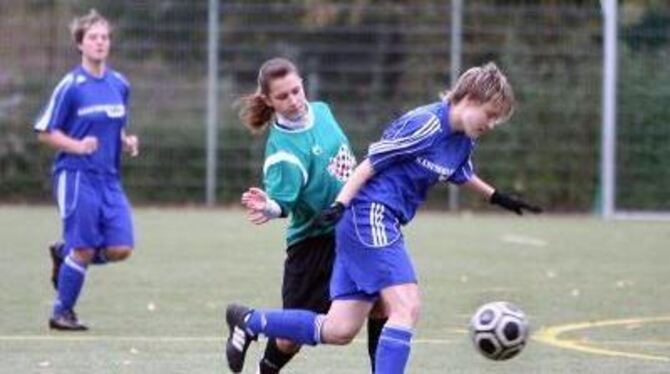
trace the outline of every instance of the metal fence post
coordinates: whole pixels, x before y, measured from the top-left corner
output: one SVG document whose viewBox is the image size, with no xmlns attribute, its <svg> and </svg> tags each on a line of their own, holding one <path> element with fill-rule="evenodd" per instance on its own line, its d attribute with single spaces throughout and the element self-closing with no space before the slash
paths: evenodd
<svg viewBox="0 0 670 374">
<path fill-rule="evenodd" d="M 603 65 L 602 100 L 601 170 L 602 206 L 602 212 L 603 218 L 608 219 L 613 217 L 615 208 L 615 186 L 616 174 L 615 166 L 616 146 L 616 114 L 617 50 L 617 20 L 618 4 L 617 0 L 601 0 L 604 21 L 603 26 L 604 42 Z"/>
<path fill-rule="evenodd" d="M 462 31 L 463 9 L 463 0 L 451 0 L 451 25 L 450 74 L 450 84 L 453 88 L 457 80 L 460 73 L 462 62 Z M 449 192 L 448 205 L 450 211 L 456 211 L 459 207 L 459 188 L 451 183 L 449 186 Z"/>
<path fill-rule="evenodd" d="M 208 51 L 207 84 L 206 145 L 206 151 L 207 155 L 206 162 L 206 202 L 207 206 L 212 206 L 216 203 L 217 175 L 217 146 L 218 130 L 217 126 L 218 118 L 218 56 L 219 18 L 219 7 L 218 0 L 209 0 L 208 21 Z"/>
</svg>

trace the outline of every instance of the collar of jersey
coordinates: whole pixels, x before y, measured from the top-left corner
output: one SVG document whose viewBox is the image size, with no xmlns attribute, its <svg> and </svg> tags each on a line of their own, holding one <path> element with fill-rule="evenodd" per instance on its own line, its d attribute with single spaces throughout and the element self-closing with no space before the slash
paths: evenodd
<svg viewBox="0 0 670 374">
<path fill-rule="evenodd" d="M 297 122 L 284 118 L 277 114 L 275 116 L 274 127 L 278 130 L 284 132 L 289 132 L 293 133 L 306 131 L 310 129 L 314 126 L 315 121 L 313 112 L 310 104 L 307 102 L 307 112 L 305 116 L 306 117 L 304 126 L 298 127 L 301 125 Z M 290 123 L 290 125 L 286 125 L 283 123 Z"/>
<path fill-rule="evenodd" d="M 83 75 L 88 79 L 90 79 L 94 81 L 100 81 L 104 80 L 107 76 L 109 72 L 109 68 L 105 65 L 104 71 L 101 77 L 98 77 L 93 75 L 89 72 L 81 65 L 79 65 L 79 73 Z"/>
</svg>

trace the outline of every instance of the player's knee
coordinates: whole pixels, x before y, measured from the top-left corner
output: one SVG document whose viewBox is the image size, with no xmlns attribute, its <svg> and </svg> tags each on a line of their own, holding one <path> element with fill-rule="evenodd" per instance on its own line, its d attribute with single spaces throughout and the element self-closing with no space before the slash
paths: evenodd
<svg viewBox="0 0 670 374">
<path fill-rule="evenodd" d="M 110 261 L 114 262 L 123 261 L 127 259 L 131 256 L 132 252 L 132 248 L 128 247 L 125 247 L 121 248 L 108 248 L 106 252 L 107 258 Z"/>
<path fill-rule="evenodd" d="M 325 334 L 322 334 L 325 343 L 336 345 L 346 345 L 352 342 L 358 333 L 360 328 L 352 324 L 346 323 L 342 323 L 335 326 L 330 325 L 325 325 L 324 328 L 326 328 Z"/>
<path fill-rule="evenodd" d="M 416 325 L 420 317 L 421 311 L 421 306 L 420 301 L 416 299 L 397 305 L 392 306 L 390 314 L 389 319 L 394 321 L 394 323 L 400 324 L 404 326 L 412 327 Z"/>
<path fill-rule="evenodd" d="M 347 345 L 351 343 L 355 337 L 357 333 L 352 333 L 351 331 L 341 330 L 335 332 L 329 336 L 328 343 L 336 345 Z"/>
<path fill-rule="evenodd" d="M 282 339 L 277 339 L 276 342 L 277 348 L 282 352 L 286 354 L 293 354 L 297 353 L 300 349 L 301 346 L 291 341 Z"/>
<path fill-rule="evenodd" d="M 421 307 L 420 302 L 417 301 L 416 304 L 411 305 L 409 309 L 409 313 L 408 313 L 413 325 L 415 325 L 418 321 L 420 317 L 421 311 Z"/>
<path fill-rule="evenodd" d="M 72 251 L 72 255 L 77 262 L 88 265 L 92 262 L 95 254 L 95 251 L 91 249 L 86 248 L 84 249 L 80 249 L 76 248 Z"/>
</svg>

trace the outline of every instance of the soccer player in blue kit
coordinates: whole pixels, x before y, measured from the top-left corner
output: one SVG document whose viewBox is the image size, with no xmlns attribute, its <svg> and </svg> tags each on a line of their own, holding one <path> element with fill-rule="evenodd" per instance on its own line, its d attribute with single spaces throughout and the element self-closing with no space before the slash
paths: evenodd
<svg viewBox="0 0 670 374">
<path fill-rule="evenodd" d="M 57 291 L 49 324 L 50 329 L 70 331 L 84 331 L 88 328 L 77 319 L 74 308 L 84 283 L 88 265 L 124 260 L 130 256 L 134 243 L 131 207 L 121 185 L 120 172 L 120 159 L 122 149 L 134 157 L 138 154 L 138 138 L 125 132 L 127 122 L 130 85 L 123 75 L 107 67 L 106 62 L 110 48 L 110 23 L 95 10 L 75 19 L 70 26 L 72 37 L 81 56 L 81 63 L 66 75 L 55 88 L 43 112 L 34 125 L 39 140 L 58 150 L 52 172 L 54 192 L 63 226 L 63 246 L 51 247 L 54 266 L 53 281 Z"/>
<path fill-rule="evenodd" d="M 425 199 L 428 189 L 438 182 L 451 182 L 465 187 L 479 194 L 492 203 L 520 214 L 525 210 L 539 214 L 541 209 L 512 196 L 501 193 L 474 173 L 471 157 L 476 140 L 510 117 L 515 104 L 513 92 L 505 76 L 493 62 L 466 71 L 441 101 L 414 109 L 389 124 L 380 140 L 369 147 L 367 158 L 355 170 L 332 205 L 320 214 L 317 224 L 339 223 L 336 229 L 336 258 L 330 288 L 332 304 L 326 316 L 303 310 L 273 310 L 253 309 L 237 304 L 230 304 L 225 312 L 230 334 L 226 345 L 239 348 L 226 350 L 228 360 L 237 360 L 245 355 L 248 345 L 261 334 L 270 337 L 289 339 L 300 344 L 349 344 L 357 334 L 375 302 L 381 300 L 388 314 L 388 321 L 383 328 L 376 354 L 376 374 L 403 374 L 409 358 L 412 335 L 420 313 L 420 294 L 414 267 L 409 256 L 400 227 L 412 220 L 418 207 Z"/>
</svg>

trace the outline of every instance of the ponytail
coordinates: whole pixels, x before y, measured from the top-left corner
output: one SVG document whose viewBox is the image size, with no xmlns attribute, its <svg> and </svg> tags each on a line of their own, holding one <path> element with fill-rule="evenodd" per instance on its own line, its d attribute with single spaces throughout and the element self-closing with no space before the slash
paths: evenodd
<svg viewBox="0 0 670 374">
<path fill-rule="evenodd" d="M 250 129 L 253 134 L 257 134 L 262 133 L 274 114 L 274 109 L 267 105 L 260 92 L 257 92 L 240 97 L 235 104 L 239 108 L 238 115 L 243 124 Z"/>
</svg>

